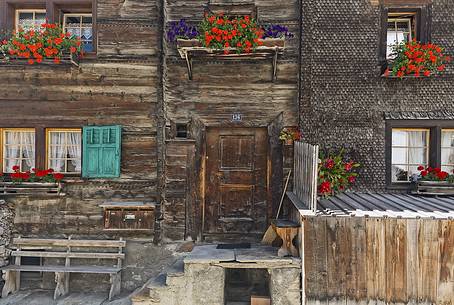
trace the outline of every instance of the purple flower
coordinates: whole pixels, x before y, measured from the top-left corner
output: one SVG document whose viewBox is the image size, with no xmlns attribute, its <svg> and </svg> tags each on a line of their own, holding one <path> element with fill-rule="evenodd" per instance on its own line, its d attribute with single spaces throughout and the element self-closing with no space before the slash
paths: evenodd
<svg viewBox="0 0 454 305">
<path fill-rule="evenodd" d="M 196 38 L 199 34 L 197 27 L 193 26 L 190 25 L 186 23 L 185 19 L 182 19 L 179 21 L 170 22 L 169 25 L 167 32 L 167 38 L 168 42 L 175 43 L 177 38 L 191 39 Z"/>
<path fill-rule="evenodd" d="M 264 26 L 264 33 L 263 38 L 293 38 L 294 36 L 289 30 L 286 26 L 284 26 L 277 24 L 272 24 Z"/>
</svg>

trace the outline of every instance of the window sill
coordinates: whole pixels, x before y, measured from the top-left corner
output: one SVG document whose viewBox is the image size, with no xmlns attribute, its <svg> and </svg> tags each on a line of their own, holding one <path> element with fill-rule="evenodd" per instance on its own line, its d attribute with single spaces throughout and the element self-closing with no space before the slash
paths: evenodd
<svg viewBox="0 0 454 305">
<path fill-rule="evenodd" d="M 403 182 L 399 183 L 391 183 L 386 186 L 387 191 L 388 190 L 395 191 L 404 191 L 409 192 L 412 190 L 413 186 L 414 185 L 410 182 Z"/>
</svg>

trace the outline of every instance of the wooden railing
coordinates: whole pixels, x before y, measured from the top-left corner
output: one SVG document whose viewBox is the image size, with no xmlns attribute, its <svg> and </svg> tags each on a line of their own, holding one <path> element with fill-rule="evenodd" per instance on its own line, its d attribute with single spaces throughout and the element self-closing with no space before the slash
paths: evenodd
<svg viewBox="0 0 454 305">
<path fill-rule="evenodd" d="M 294 142 L 294 168 L 293 191 L 293 196 L 289 196 L 295 197 L 309 209 L 315 213 L 317 208 L 317 188 L 318 166 L 318 162 L 319 146 L 300 142 Z"/>
</svg>

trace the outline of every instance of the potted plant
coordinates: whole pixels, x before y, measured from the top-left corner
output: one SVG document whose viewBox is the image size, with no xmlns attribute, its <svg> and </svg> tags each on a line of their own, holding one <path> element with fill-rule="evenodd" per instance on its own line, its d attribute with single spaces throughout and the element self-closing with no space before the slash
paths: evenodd
<svg viewBox="0 0 454 305">
<path fill-rule="evenodd" d="M 432 43 L 423 44 L 414 40 L 402 43 L 395 45 L 393 54 L 395 57 L 390 67 L 385 71 L 384 76 L 389 77 L 389 76 L 403 78 L 408 76 L 417 77 L 427 77 L 441 73 L 446 69 L 446 65 L 452 60 L 450 56 L 446 55 L 444 48 Z"/>
<path fill-rule="evenodd" d="M 454 175 L 447 173 L 449 172 L 444 171 L 437 167 L 426 167 L 421 165 L 417 168 L 420 174 L 416 174 L 412 179 L 416 184 L 416 192 L 426 194 L 436 194 L 440 195 L 447 194 L 451 195 L 454 194 Z"/>
<path fill-rule="evenodd" d="M 346 190 L 352 186 L 356 181 L 358 174 L 355 170 L 360 167 L 360 164 L 350 160 L 347 162 L 343 150 L 338 153 L 330 153 L 328 154 L 320 153 L 318 169 L 318 194 L 321 196 L 327 197 Z"/>
<path fill-rule="evenodd" d="M 83 52 L 80 39 L 74 36 L 69 33 L 65 33 L 61 27 L 57 24 L 46 24 L 42 25 L 40 30 L 37 31 L 32 29 L 26 31 L 21 29 L 15 33 L 8 39 L 3 39 L 0 43 L 0 53 L 4 61 L 23 61 L 31 65 L 35 64 L 48 63 L 59 64 L 64 60 L 68 60 L 73 61 L 83 55 Z"/>
<path fill-rule="evenodd" d="M 279 138 L 280 140 L 284 142 L 285 145 L 292 145 L 294 141 L 298 141 L 301 139 L 302 133 L 296 128 L 283 128 L 280 133 Z"/>
</svg>

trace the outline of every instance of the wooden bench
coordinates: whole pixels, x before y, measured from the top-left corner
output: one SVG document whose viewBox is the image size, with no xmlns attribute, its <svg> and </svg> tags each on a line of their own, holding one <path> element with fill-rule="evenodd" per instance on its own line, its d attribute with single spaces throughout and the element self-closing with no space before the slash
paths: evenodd
<svg viewBox="0 0 454 305">
<path fill-rule="evenodd" d="M 66 295 L 69 291 L 69 281 L 71 273 L 110 274 L 110 286 L 109 301 L 116 295 L 120 293 L 121 285 L 121 279 L 122 261 L 125 257 L 123 250 L 127 243 L 121 239 L 119 240 L 74 240 L 70 237 L 67 239 L 46 239 L 24 238 L 13 238 L 13 246 L 17 249 L 10 254 L 14 257 L 14 263 L 2 268 L 5 284 L 2 291 L 2 298 L 20 289 L 20 274 L 22 271 L 43 272 L 51 272 L 55 273 L 55 277 L 56 287 L 54 293 L 54 299 Z M 33 265 L 21 265 L 21 257 L 31 257 L 64 259 L 64 265 L 53 264 L 49 265 L 45 264 L 41 266 Z M 90 264 L 73 266 L 71 264 L 71 259 L 108 259 L 115 260 L 114 266 L 95 266 Z"/>
</svg>

